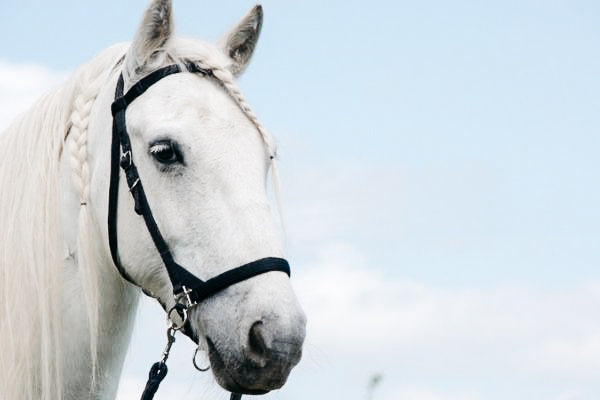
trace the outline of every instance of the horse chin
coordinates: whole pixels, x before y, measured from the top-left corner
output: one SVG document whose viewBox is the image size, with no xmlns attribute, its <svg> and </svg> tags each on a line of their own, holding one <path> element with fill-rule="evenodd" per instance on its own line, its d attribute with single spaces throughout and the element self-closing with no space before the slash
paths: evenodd
<svg viewBox="0 0 600 400">
<path fill-rule="evenodd" d="M 234 393 L 254 395 L 259 395 L 267 393 L 272 390 L 281 388 L 285 383 L 292 367 L 296 362 L 291 365 L 282 359 L 280 360 L 275 359 L 271 360 L 265 365 L 259 368 L 252 360 L 246 360 L 241 362 L 234 360 L 226 360 L 222 357 L 222 353 L 207 336 L 208 354 L 212 371 L 215 378 L 221 387 L 230 392 Z"/>
</svg>

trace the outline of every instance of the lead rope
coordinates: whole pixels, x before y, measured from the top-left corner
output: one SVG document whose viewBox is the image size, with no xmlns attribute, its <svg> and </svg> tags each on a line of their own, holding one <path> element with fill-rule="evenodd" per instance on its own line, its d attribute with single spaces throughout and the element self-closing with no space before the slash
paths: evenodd
<svg viewBox="0 0 600 400">
<path fill-rule="evenodd" d="M 168 370 L 166 363 L 172 346 L 175 341 L 175 331 L 174 326 L 170 326 L 167 330 L 167 344 L 160 361 L 153 364 L 149 373 L 149 377 L 142 395 L 141 400 L 152 400 L 160 384 L 167 374 Z"/>
<path fill-rule="evenodd" d="M 176 332 L 182 329 L 187 321 L 187 313 L 188 307 L 179 303 L 170 310 L 167 316 L 167 321 L 169 322 L 169 326 L 167 329 L 167 343 L 160 360 L 152 365 L 146 385 L 141 397 L 141 400 L 152 400 L 158 389 L 160 384 L 164 379 L 168 373 L 168 369 L 166 362 L 170 354 L 171 349 L 176 340 L 175 336 Z M 175 322 L 171 320 L 171 315 L 174 310 L 182 317 L 182 321 L 179 325 Z M 194 367 L 201 372 L 206 371 L 211 367 L 203 368 L 198 367 L 195 360 L 198 349 L 197 348 L 193 358 Z M 243 394 L 235 393 L 231 393 L 230 400 L 241 400 Z"/>
</svg>

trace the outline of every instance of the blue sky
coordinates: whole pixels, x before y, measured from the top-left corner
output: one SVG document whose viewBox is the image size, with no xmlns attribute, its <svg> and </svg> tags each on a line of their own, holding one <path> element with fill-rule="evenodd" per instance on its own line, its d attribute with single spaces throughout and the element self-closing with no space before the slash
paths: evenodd
<svg viewBox="0 0 600 400">
<path fill-rule="evenodd" d="M 600 252 L 600 201 L 598 151 L 600 144 L 600 3 L 592 1 L 423 1 L 419 2 L 295 1 L 264 1 L 265 21 L 258 50 L 240 85 L 259 116 L 280 141 L 289 248 L 296 286 L 309 314 L 309 332 L 305 356 L 284 390 L 266 397 L 275 399 L 330 398 L 364 399 L 368 377 L 379 372 L 383 375 L 375 400 L 537 399 L 575 400 L 600 398 Z M 112 43 L 131 39 L 146 2 L 24 1 L 3 4 L 0 34 L 4 39 L 0 56 L 0 99 L 14 114 L 42 90 Z M 254 4 L 240 0 L 223 2 L 174 1 L 178 34 L 215 39 Z M 138 329 L 128 358 L 120 398 L 136 393 L 148 367 L 162 348 L 162 318 L 158 307 L 146 301 L 140 316 Z M 179 350 L 173 363 L 181 375 L 165 382 L 164 396 L 182 389 L 187 398 L 226 398 L 207 375 L 200 377 L 190 369 L 189 347 Z M 18 72 L 35 83 L 16 85 Z M 0 124 L 5 127 L 10 117 L 3 112 Z"/>
</svg>

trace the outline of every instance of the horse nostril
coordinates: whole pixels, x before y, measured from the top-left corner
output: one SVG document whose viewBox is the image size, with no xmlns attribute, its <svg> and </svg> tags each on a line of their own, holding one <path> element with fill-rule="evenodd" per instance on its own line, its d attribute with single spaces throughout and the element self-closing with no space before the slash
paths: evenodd
<svg viewBox="0 0 600 400">
<path fill-rule="evenodd" d="M 260 367 L 264 367 L 266 364 L 268 349 L 265 339 L 263 330 L 264 328 L 262 321 L 256 321 L 251 327 L 249 331 L 248 344 L 248 358 L 250 359 Z"/>
</svg>

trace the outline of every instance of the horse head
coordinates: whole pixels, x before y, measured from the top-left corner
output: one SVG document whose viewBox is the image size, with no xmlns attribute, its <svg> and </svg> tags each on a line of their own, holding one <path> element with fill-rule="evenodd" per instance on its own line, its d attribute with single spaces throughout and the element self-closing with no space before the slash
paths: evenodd
<svg viewBox="0 0 600 400">
<path fill-rule="evenodd" d="M 275 145 L 243 98 L 234 80 L 247 66 L 259 37 L 262 21 L 262 8 L 256 6 L 216 45 L 196 40 L 176 38 L 173 34 L 171 1 L 155 0 L 150 3 L 132 43 L 108 83 L 101 89 L 89 122 L 90 173 L 91 179 L 90 204 L 95 220 L 107 220 L 110 159 L 111 116 L 109 107 L 113 101 L 118 72 L 122 73 L 125 92 L 150 73 L 168 65 L 183 65 L 188 61 L 209 70 L 210 74 L 184 72 L 167 76 L 155 83 L 126 108 L 125 122 L 130 141 L 131 153 L 156 223 L 176 263 L 204 282 L 237 266 L 267 257 L 283 257 L 283 248 L 280 233 L 268 200 L 266 180 L 275 154 Z M 270 271 L 236 283 L 203 300 L 189 310 L 187 332 L 208 354 L 214 375 L 221 386 L 231 392 L 259 394 L 281 387 L 300 358 L 305 334 L 305 316 L 298 303 L 286 274 L 279 271 Z M 129 280 L 159 301 L 166 311 L 175 305 L 172 280 L 143 220 L 135 211 L 126 181 L 121 178 L 119 198 L 116 203 L 119 263 Z M 107 227 L 100 224 L 105 249 L 109 249 Z"/>
</svg>

